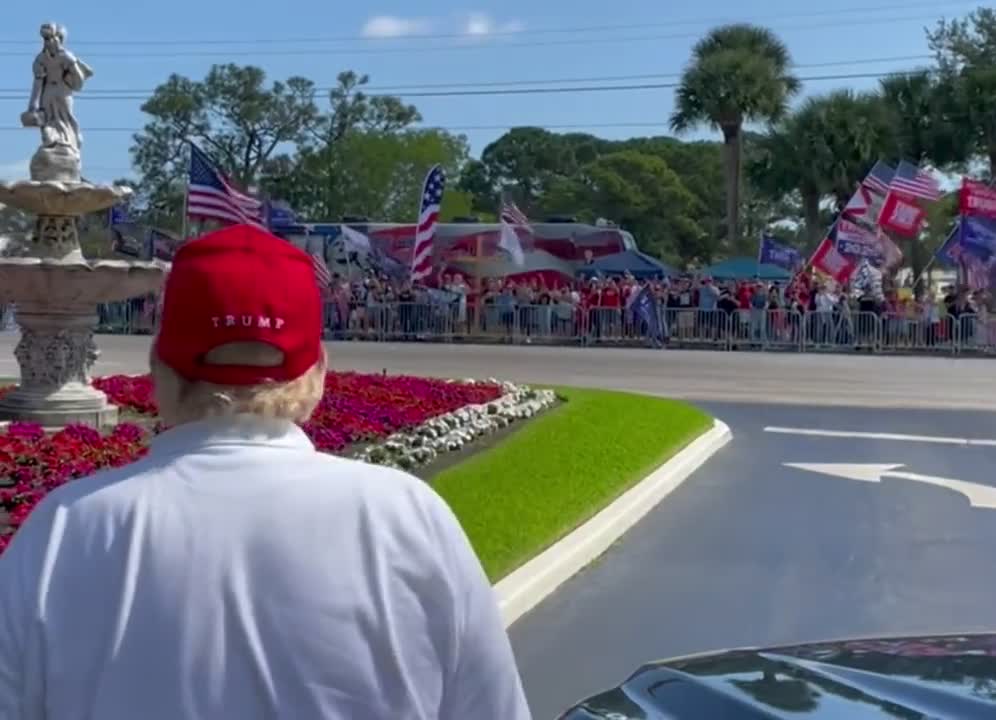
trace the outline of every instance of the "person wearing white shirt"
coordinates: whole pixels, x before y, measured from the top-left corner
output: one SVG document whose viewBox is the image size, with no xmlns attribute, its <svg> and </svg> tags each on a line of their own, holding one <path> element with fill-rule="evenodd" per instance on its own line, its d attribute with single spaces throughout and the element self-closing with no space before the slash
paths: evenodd
<svg viewBox="0 0 996 720">
<path fill-rule="evenodd" d="M 322 396 L 327 359 L 320 341 L 321 304 L 310 258 L 290 244 L 251 226 L 234 226 L 187 243 L 178 251 L 167 281 L 162 320 L 150 360 L 161 417 L 172 428 L 154 438 L 148 455 L 132 464 L 69 483 L 51 492 L 33 511 L 0 559 L 0 719 L 5 720 L 462 720 L 466 718 L 528 720 L 530 713 L 492 589 L 455 516 L 426 483 L 402 472 L 319 453 L 296 423 L 308 418 Z"/>
</svg>

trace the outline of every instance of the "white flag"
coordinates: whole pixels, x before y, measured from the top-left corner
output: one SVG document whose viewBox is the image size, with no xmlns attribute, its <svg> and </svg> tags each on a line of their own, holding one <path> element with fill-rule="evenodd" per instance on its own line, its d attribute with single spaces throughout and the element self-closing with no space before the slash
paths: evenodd
<svg viewBox="0 0 996 720">
<path fill-rule="evenodd" d="M 501 224 L 500 239 L 499 237 L 498 247 L 508 253 L 514 263 L 519 266 L 523 265 L 525 261 L 524 253 L 517 233 L 514 227 L 503 221 Z"/>
<path fill-rule="evenodd" d="M 367 236 L 345 225 L 341 225 L 341 229 L 344 245 L 351 250 L 355 252 L 366 252 L 368 253 L 372 251 L 370 240 Z"/>
</svg>

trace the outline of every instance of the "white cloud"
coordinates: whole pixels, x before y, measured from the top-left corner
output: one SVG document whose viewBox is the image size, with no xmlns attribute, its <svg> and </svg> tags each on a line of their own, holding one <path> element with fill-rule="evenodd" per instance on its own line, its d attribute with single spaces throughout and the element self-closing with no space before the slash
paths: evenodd
<svg viewBox="0 0 996 720">
<path fill-rule="evenodd" d="M 30 159 L 23 160 L 5 163 L 0 163 L 0 180 L 4 180 L 8 181 L 28 179 L 30 174 Z"/>
<path fill-rule="evenodd" d="M 503 22 L 499 22 L 486 13 L 476 12 L 467 16 L 462 28 L 463 34 L 473 37 L 482 37 L 494 34 L 503 34 L 521 32 L 524 28 L 524 24 L 518 20 L 511 20 Z"/>
<path fill-rule="evenodd" d="M 362 31 L 363 37 L 372 38 L 394 38 L 427 33 L 432 27 L 432 22 L 426 19 L 416 18 L 406 18 L 385 15 L 371 17 L 364 25 Z"/>
</svg>

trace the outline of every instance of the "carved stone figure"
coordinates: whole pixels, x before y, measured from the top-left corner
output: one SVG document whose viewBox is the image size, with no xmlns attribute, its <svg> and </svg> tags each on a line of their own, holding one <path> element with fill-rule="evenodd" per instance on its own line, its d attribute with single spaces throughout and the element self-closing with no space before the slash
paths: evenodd
<svg viewBox="0 0 996 720">
<path fill-rule="evenodd" d="M 22 419 L 53 427 L 81 421 L 98 427 L 117 421 L 117 410 L 102 393 L 90 384 L 90 373 L 99 354 L 92 334 L 98 320 L 96 305 L 147 295 L 160 288 L 166 267 L 163 263 L 113 260 L 88 261 L 81 253 L 78 235 L 79 216 L 108 209 L 131 194 L 128 187 L 82 182 L 80 171 L 81 130 L 73 113 L 72 98 L 94 71 L 64 48 L 66 29 L 51 22 L 40 27 L 44 46 L 34 62 L 34 83 L 27 111 L 21 115 L 22 126 L 40 128 L 41 146 L 31 160 L 31 180 L 0 181 L 0 202 L 36 215 L 34 236 L 25 257 L 0 257 L 0 303 L 13 304 L 21 336 L 14 352 L 20 371 L 20 384 L 0 398 L 0 419 Z"/>
<path fill-rule="evenodd" d="M 82 89 L 86 80 L 93 75 L 93 70 L 64 47 L 67 29 L 53 23 L 45 23 L 40 30 L 44 46 L 33 62 L 34 80 L 27 110 L 20 116 L 24 127 L 39 127 L 41 132 L 41 146 L 31 161 L 32 181 L 80 182 L 80 157 L 82 138 L 78 122 L 73 111 L 73 93 Z"/>
</svg>

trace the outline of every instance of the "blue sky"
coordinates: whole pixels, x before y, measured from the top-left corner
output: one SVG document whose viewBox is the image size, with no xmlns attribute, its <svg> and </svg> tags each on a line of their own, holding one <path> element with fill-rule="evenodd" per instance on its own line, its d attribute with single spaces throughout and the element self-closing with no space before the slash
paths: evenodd
<svg viewBox="0 0 996 720">
<path fill-rule="evenodd" d="M 200 78 L 213 63 L 232 62 L 261 65 L 272 79 L 304 74 L 322 87 L 331 86 L 339 70 L 351 69 L 371 75 L 371 87 L 658 75 L 654 78 L 579 83 L 590 85 L 668 83 L 683 67 L 696 37 L 718 22 L 749 21 L 770 26 L 788 44 L 801 76 L 883 73 L 927 63 L 923 28 L 942 16 L 962 16 L 979 2 L 868 0 L 833 0 L 813 5 L 792 0 L 702 0 L 693 4 L 646 0 L 533 0 L 437 0 L 431 3 L 400 2 L 333 3 L 326 0 L 177 0 L 143 3 L 133 0 L 53 1 L 42 16 L 33 3 L 6 3 L 0 45 L 0 177 L 22 176 L 37 142 L 37 132 L 16 128 L 30 85 L 31 59 L 40 46 L 37 31 L 41 22 L 54 21 L 69 27 L 69 47 L 97 71 L 76 107 L 85 132 L 84 171 L 89 179 L 104 181 L 129 174 L 130 130 L 142 126 L 141 100 L 97 98 L 117 90 L 143 96 L 173 72 Z M 674 90 L 651 89 L 612 92 L 463 97 L 410 98 L 421 110 L 427 124 L 455 128 L 523 125 L 570 125 L 609 138 L 665 133 Z M 875 78 L 806 81 L 805 93 L 819 93 L 838 87 L 873 88 Z M 475 154 L 501 133 L 501 129 L 465 130 Z"/>
</svg>

